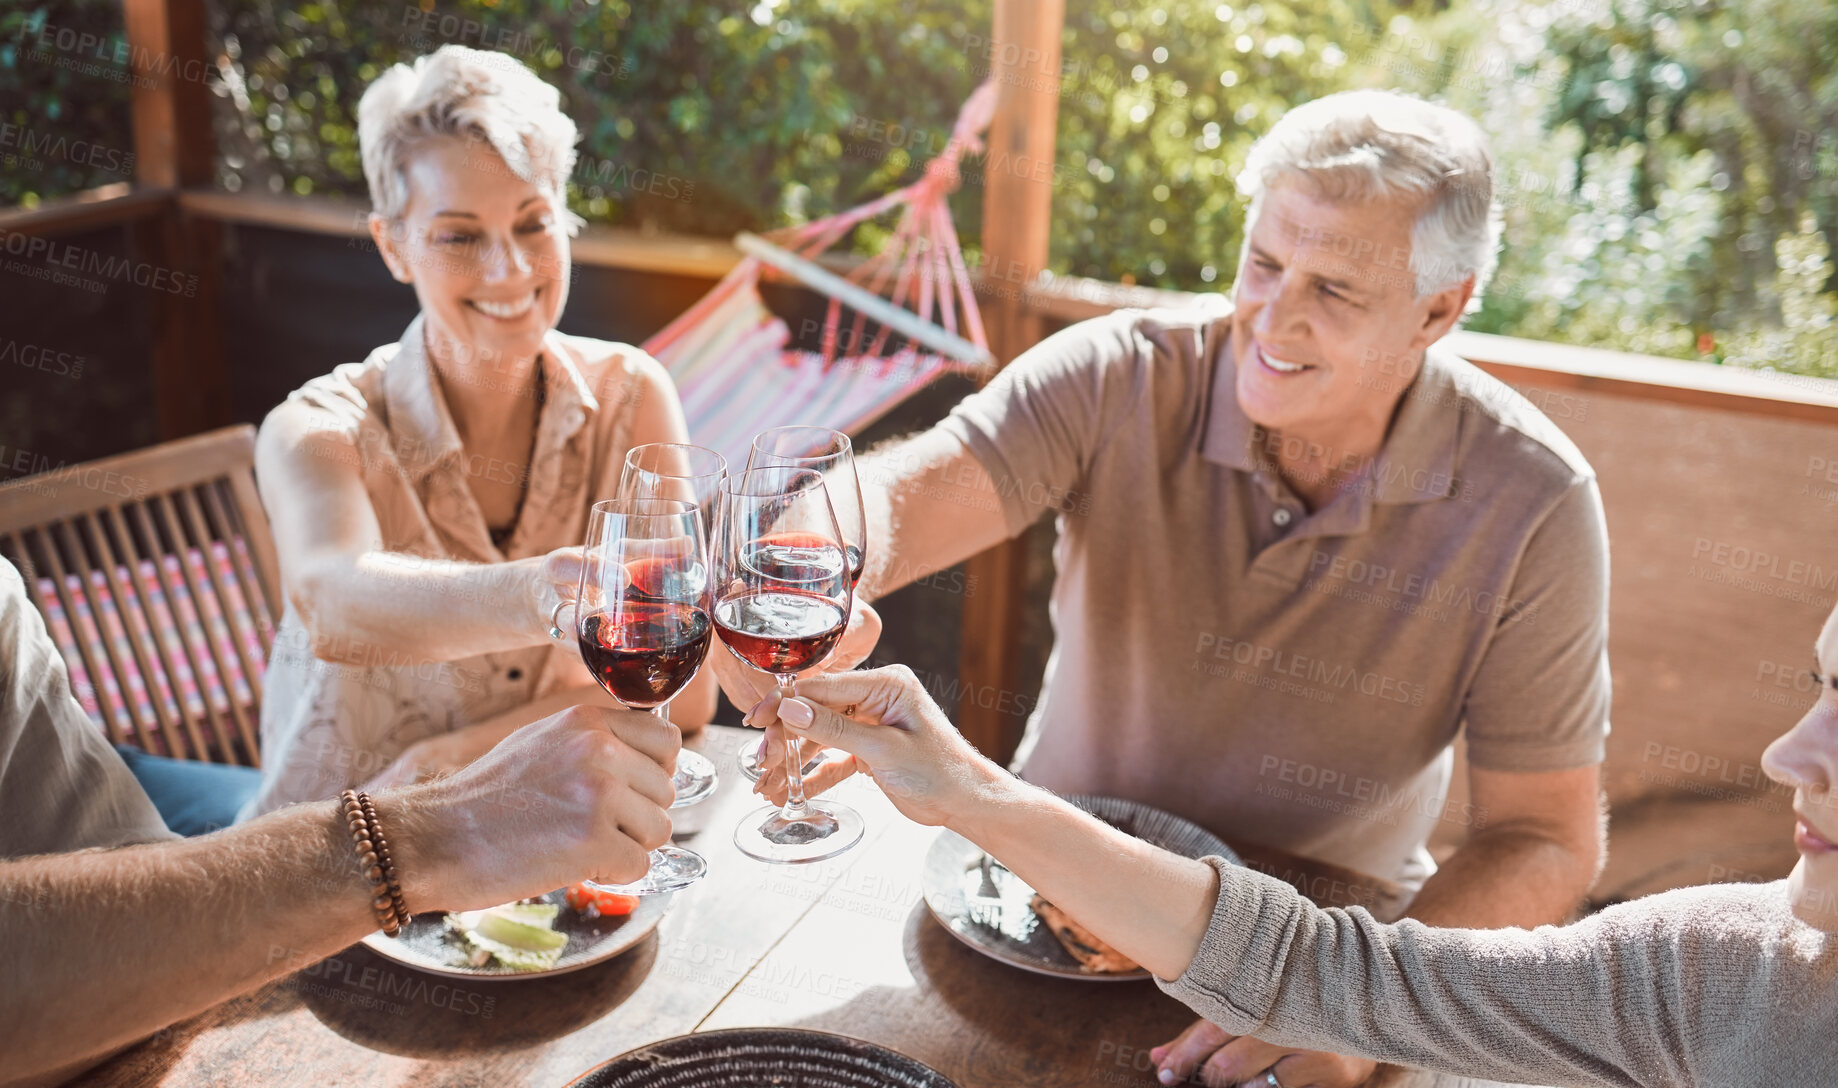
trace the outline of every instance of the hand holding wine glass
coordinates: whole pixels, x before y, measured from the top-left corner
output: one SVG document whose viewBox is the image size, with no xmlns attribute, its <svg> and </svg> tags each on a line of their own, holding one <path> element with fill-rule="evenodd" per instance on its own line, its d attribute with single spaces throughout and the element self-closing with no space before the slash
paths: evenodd
<svg viewBox="0 0 1838 1088">
<path fill-rule="evenodd" d="M 714 575 L 714 621 L 720 641 L 737 657 L 776 679 L 780 695 L 795 694 L 795 674 L 823 662 L 834 650 L 847 625 L 853 598 L 849 558 L 821 473 L 802 468 L 776 466 L 729 477 L 722 487 L 711 559 Z M 735 843 L 748 855 L 771 863 L 792 864 L 821 860 L 845 850 L 861 838 L 863 825 L 859 815 L 843 804 L 807 801 L 802 792 L 798 744 L 789 740 L 786 755 L 787 799 L 783 807 L 762 809 L 743 819 Z"/>
<path fill-rule="evenodd" d="M 670 499 L 618 499 L 594 505 L 582 558 L 574 625 L 583 662 L 605 690 L 625 707 L 650 711 L 669 726 L 660 709 L 693 679 L 703 662 L 711 640 L 707 551 L 700 514 L 693 502 Z M 650 872 L 638 883 L 604 889 L 639 895 L 676 890 L 703 877 L 707 862 L 693 851 L 668 845 L 652 851 Z"/>
<path fill-rule="evenodd" d="M 859 584 L 867 559 L 866 520 L 851 439 L 847 434 L 828 428 L 809 425 L 793 425 L 769 429 L 756 436 L 749 450 L 748 469 L 795 468 L 818 472 L 823 478 L 843 543 L 852 591 Z M 757 782 L 778 768 L 781 753 L 787 751 L 782 734 L 768 726 L 768 735 L 759 745 L 743 748 L 739 763 L 744 774 Z M 850 627 L 844 638 L 845 651 L 860 648 L 846 664 L 831 664 L 830 668 L 850 668 L 866 659 L 874 644 L 860 645 L 859 616 L 852 614 Z M 757 699 L 744 701 L 736 696 L 736 688 L 745 688 L 718 670 L 718 675 L 731 700 L 744 710 L 754 705 Z M 805 745 L 806 763 L 824 751 L 820 745 Z M 878 616 L 874 616 L 873 638 L 878 639 Z M 782 782 L 782 773 L 773 775 Z"/>
<path fill-rule="evenodd" d="M 789 727 L 789 732 L 851 753 L 903 814 L 919 823 L 942 826 L 988 805 L 989 784 L 1010 781 L 1014 777 L 976 750 L 963 736 L 910 669 L 899 664 L 813 678 L 802 685 L 799 696 L 764 707 L 761 714 Z"/>
</svg>

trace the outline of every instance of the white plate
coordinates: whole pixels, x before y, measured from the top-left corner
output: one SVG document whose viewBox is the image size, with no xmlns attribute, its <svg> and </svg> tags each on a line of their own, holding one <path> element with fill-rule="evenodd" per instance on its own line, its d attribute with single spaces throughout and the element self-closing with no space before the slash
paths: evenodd
<svg viewBox="0 0 1838 1088">
<path fill-rule="evenodd" d="M 364 938 L 362 944 L 385 958 L 431 974 L 473 978 L 540 978 L 566 973 L 605 961 L 632 948 L 654 929 L 667 911 L 671 894 L 642 896 L 632 914 L 621 917 L 590 917 L 565 905 L 561 889 L 542 896 L 542 901 L 561 905 L 553 928 L 568 935 L 568 943 L 554 968 L 537 971 L 515 971 L 492 962 L 481 968 L 465 963 L 470 947 L 447 925 L 444 911 L 415 915 L 399 937 L 392 938 L 379 931 Z"/>
<path fill-rule="evenodd" d="M 1091 971 L 1081 966 L 1029 907 L 1035 891 L 999 863 L 991 861 L 990 876 L 999 893 L 1000 907 L 990 907 L 991 918 L 980 921 L 974 918 L 969 900 L 981 891 L 984 851 L 959 835 L 948 831 L 941 833 L 927 852 L 922 873 L 922 887 L 927 907 L 942 926 L 964 944 L 996 960 L 1038 974 L 1095 981 L 1134 981 L 1151 977 L 1145 969 L 1116 973 Z M 1175 853 L 1194 858 L 1217 855 L 1239 865 L 1242 861 L 1221 839 L 1193 823 L 1155 808 L 1123 799 L 1073 795 L 1064 799 L 1131 835 Z"/>
</svg>

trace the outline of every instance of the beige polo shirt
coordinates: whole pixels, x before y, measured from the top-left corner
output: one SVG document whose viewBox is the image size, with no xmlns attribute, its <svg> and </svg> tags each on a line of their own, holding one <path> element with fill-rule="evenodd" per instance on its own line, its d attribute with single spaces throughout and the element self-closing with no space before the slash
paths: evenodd
<svg viewBox="0 0 1838 1088">
<path fill-rule="evenodd" d="M 0 859 L 174 839 L 133 774 L 80 706 L 70 689 L 66 665 L 29 597 L 19 571 L 0 557 Z"/>
<path fill-rule="evenodd" d="M 1312 514 L 1270 467 L 1269 438 L 1242 415 L 1235 398 L 1228 309 L 1216 303 L 1186 311 L 1126 311 L 1068 328 L 1030 351 L 943 421 L 990 473 L 1012 535 L 1050 509 L 1058 511 L 1053 654 L 1016 765 L 1026 778 L 1055 790 L 1131 798 L 1181 814 L 1225 837 L 1288 850 L 1416 887 L 1434 870 L 1424 843 L 1439 819 L 1484 827 L 1488 813 L 1448 800 L 1454 738 L 1465 728 L 1472 765 L 1502 771 L 1551 771 L 1600 762 L 1608 728 L 1607 539 L 1594 473 L 1572 443 L 1520 395 L 1444 349 L 1432 347 L 1380 451 L 1353 484 Z"/>
<path fill-rule="evenodd" d="M 347 434 L 387 551 L 437 559 L 489 564 L 529 557 L 583 542 L 592 502 L 612 496 L 630 442 L 642 374 L 660 365 L 636 347 L 550 332 L 543 350 L 544 399 L 529 466 L 491 462 L 463 448 L 424 348 L 419 316 L 396 343 L 377 348 L 362 364 L 347 364 L 291 393 L 288 405 L 312 410 L 317 428 Z M 267 666 L 261 726 L 264 783 L 239 817 L 245 819 L 290 803 L 329 798 L 378 774 L 414 741 L 486 720 L 557 690 L 594 684 L 574 648 L 550 642 L 447 662 L 411 664 L 394 646 L 338 647 L 329 655 L 363 664 L 334 664 L 315 657 L 312 639 L 289 602 L 281 619 Z M 475 473 L 511 480 L 526 472 L 528 489 L 514 530 L 500 551 L 468 484 Z"/>
</svg>

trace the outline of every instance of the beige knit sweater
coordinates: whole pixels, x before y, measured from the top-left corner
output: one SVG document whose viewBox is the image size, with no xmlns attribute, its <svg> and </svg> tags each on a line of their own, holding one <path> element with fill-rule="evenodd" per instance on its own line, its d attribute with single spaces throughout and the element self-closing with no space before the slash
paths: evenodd
<svg viewBox="0 0 1838 1088">
<path fill-rule="evenodd" d="M 1783 884 L 1706 886 L 1664 893 L 1604 910 L 1574 925 L 1526 930 L 1445 930 L 1416 923 L 1380 924 L 1363 909 L 1318 909 L 1283 882 L 1211 858 L 1221 877 L 1218 902 L 1201 946 L 1186 973 L 1161 987 L 1227 1031 L 1286 1045 L 1351 1054 L 1456 1074 L 1547 1085 L 1832 1088 L 1838 1084 L 1838 939 L 1794 919 Z"/>
</svg>

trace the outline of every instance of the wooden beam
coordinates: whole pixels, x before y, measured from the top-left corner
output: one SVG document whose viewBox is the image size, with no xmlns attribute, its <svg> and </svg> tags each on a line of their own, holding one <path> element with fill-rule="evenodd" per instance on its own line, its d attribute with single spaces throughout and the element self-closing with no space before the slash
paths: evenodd
<svg viewBox="0 0 1838 1088">
<path fill-rule="evenodd" d="M 229 371 L 223 340 L 221 290 L 224 227 L 217 222 L 186 213 L 175 205 L 168 215 L 134 224 L 131 230 L 135 250 L 146 263 L 171 270 L 175 289 L 156 293 L 150 315 L 153 346 L 151 360 L 156 431 L 161 441 L 170 441 L 228 425 L 233 421 Z"/>
<path fill-rule="evenodd" d="M 155 293 L 152 310 L 154 414 L 160 439 L 169 440 L 227 424 L 231 419 L 228 373 L 222 342 L 220 297 L 222 229 L 217 222 L 190 214 L 171 199 L 167 214 L 130 225 L 138 260 L 169 271 L 168 281 L 184 285 L 180 291 Z M 207 79 L 212 67 L 207 49 L 205 0 L 122 0 L 132 82 L 130 103 L 138 189 L 164 191 L 169 197 L 182 187 L 211 185 L 215 160 Z"/>
<path fill-rule="evenodd" d="M 654 234 L 596 224 L 587 226 L 571 243 L 572 261 L 581 266 L 623 268 L 656 273 L 718 279 L 730 272 L 743 256 L 729 240 L 677 234 Z M 178 194 L 179 204 L 188 212 L 223 223 L 249 225 L 356 239 L 368 239 L 368 203 L 343 199 L 243 192 L 232 193 L 212 188 L 193 188 Z M 849 271 L 854 261 L 825 258 L 821 263 L 833 270 Z"/>
<path fill-rule="evenodd" d="M 1456 330 L 1448 339 L 1449 348 L 1509 383 L 1567 389 L 1821 423 L 1838 423 L 1838 380 L 1673 359 Z M 580 265 L 717 279 L 729 272 L 742 255 L 729 241 L 592 225 L 573 241 L 573 260 Z M 193 188 L 175 194 L 180 210 L 199 219 L 346 238 L 366 238 L 364 204 L 322 197 L 299 197 Z M 12 233 L 50 237 L 161 215 L 175 199 L 174 193 L 117 184 L 45 203 L 37 208 L 0 210 L 0 239 Z M 1195 303 L 1202 294 L 1061 276 L 1042 279 L 1025 288 L 1021 305 L 1050 328 L 1126 308 L 1178 307 Z M 858 259 L 843 255 L 826 255 L 821 263 L 832 271 L 845 275 Z M 999 293 L 978 290 L 993 321 Z M 997 278 L 973 269 L 973 284 L 998 284 Z"/>
<path fill-rule="evenodd" d="M 1001 94 L 988 137 L 983 218 L 983 274 L 1008 282 L 1033 283 L 1047 267 L 1050 225 L 1064 0 L 996 0 L 990 47 L 986 59 Z M 989 756 L 1006 762 L 1018 742 L 1026 720 L 998 709 L 1018 701 L 987 698 L 989 692 L 1015 691 L 1019 686 L 1020 636 L 1026 581 L 1026 540 L 1020 537 L 967 560 L 967 572 L 989 590 L 965 599 L 960 671 L 964 694 L 957 712 L 961 732 Z M 1010 298 L 988 295 L 984 313 L 991 349 L 1004 365 L 1042 339 L 1042 318 Z"/>
<path fill-rule="evenodd" d="M 212 141 L 210 98 L 206 80 L 211 67 L 207 50 L 204 0 L 122 0 L 131 72 L 131 115 L 135 152 L 136 181 L 143 187 L 171 188 L 207 184 L 212 180 L 214 150 Z"/>
<path fill-rule="evenodd" d="M 35 207 L 12 207 L 0 210 L 0 237 L 16 234 L 38 237 L 54 237 L 165 214 L 171 202 L 171 194 L 157 190 L 134 190 L 127 182 L 121 182 L 46 201 Z"/>
</svg>

